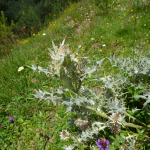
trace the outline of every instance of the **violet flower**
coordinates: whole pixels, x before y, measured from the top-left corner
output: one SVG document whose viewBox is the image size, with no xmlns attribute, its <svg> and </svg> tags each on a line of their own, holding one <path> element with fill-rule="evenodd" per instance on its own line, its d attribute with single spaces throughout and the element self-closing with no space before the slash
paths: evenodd
<svg viewBox="0 0 150 150">
<path fill-rule="evenodd" d="M 10 122 L 9 120 L 10 123 L 14 123 L 15 120 L 13 116 L 12 118 L 9 118 Z"/>
<path fill-rule="evenodd" d="M 111 150 L 107 147 L 109 144 L 109 140 L 103 139 L 100 140 L 99 138 L 97 143 L 96 141 L 97 146 L 101 149 L 98 150 Z"/>
</svg>

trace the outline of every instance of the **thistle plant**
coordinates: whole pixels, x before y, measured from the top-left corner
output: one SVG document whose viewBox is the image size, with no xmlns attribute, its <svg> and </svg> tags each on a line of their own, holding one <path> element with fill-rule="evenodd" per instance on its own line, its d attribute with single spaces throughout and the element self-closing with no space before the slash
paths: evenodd
<svg viewBox="0 0 150 150">
<path fill-rule="evenodd" d="M 64 40 L 59 49 L 53 43 L 54 52 L 49 49 L 52 57 L 53 62 L 51 62 L 48 69 L 43 69 L 39 66 L 37 67 L 33 65 L 31 69 L 43 72 L 47 74 L 56 75 L 60 80 L 64 81 L 67 88 L 60 87 L 55 91 L 52 87 L 50 92 L 45 91 L 37 90 L 36 91 L 35 97 L 39 99 L 39 101 L 45 99 L 48 103 L 53 102 L 54 105 L 59 104 L 67 106 L 67 112 L 71 111 L 72 112 L 74 111 L 79 112 L 80 116 L 76 119 L 75 118 L 71 120 L 75 125 L 81 129 L 82 133 L 75 133 L 72 144 L 69 147 L 64 145 L 64 149 L 72 149 L 75 147 L 80 147 L 80 144 L 87 146 L 87 142 L 90 142 L 96 138 L 99 134 L 99 132 L 111 129 L 112 133 L 117 134 L 117 139 L 119 140 L 120 133 L 121 129 L 129 127 L 143 130 L 143 131 L 147 131 L 147 126 L 136 118 L 128 113 L 127 111 L 125 99 L 128 93 L 123 93 L 124 89 L 128 86 L 133 87 L 131 76 L 135 75 L 138 79 L 141 78 L 141 85 L 137 84 L 138 88 L 143 86 L 143 80 L 149 76 L 149 60 L 145 57 L 138 59 L 133 60 L 130 57 L 125 59 L 123 58 L 119 58 L 115 59 L 115 56 L 108 58 L 104 58 L 98 61 L 95 61 L 92 67 L 84 66 L 80 67 L 78 59 L 73 55 L 69 54 L 69 49 L 63 49 L 64 45 Z M 98 66 L 101 67 L 101 65 L 105 59 L 108 59 L 113 66 L 120 67 L 127 76 L 128 77 L 124 78 L 120 74 L 117 76 L 111 77 L 107 80 L 103 80 L 104 84 L 102 87 L 103 93 L 96 94 L 93 90 L 82 85 L 83 80 L 86 76 L 91 77 L 91 74 L 99 70 Z M 98 139 L 97 146 L 101 149 L 109 149 L 107 147 L 109 143 L 107 139 Z M 65 129 L 61 133 L 61 139 L 66 140 L 68 139 L 69 134 Z M 135 97 L 147 99 L 147 100 L 144 104 L 145 107 L 149 103 L 149 99 L 146 97 L 148 93 L 144 95 Z M 65 91 L 71 91 L 75 94 L 73 96 L 70 92 L 70 96 L 68 99 L 65 95 Z M 126 118 L 131 118 L 133 121 L 133 123 L 126 121 Z M 95 79 L 95 81 L 101 80 L 99 74 Z M 89 117 L 94 114 L 98 117 L 96 118 L 91 118 Z M 132 64 L 134 60 L 134 73 L 132 70 Z M 112 141 L 111 144 L 117 143 Z M 138 121 L 138 125 L 134 123 Z M 126 138 L 122 139 L 126 141 Z"/>
</svg>

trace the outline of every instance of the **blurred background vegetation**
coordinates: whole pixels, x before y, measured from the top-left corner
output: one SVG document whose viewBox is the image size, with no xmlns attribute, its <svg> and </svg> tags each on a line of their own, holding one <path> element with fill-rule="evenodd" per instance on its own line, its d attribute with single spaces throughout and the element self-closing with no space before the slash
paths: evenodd
<svg viewBox="0 0 150 150">
<path fill-rule="evenodd" d="M 37 33 L 41 30 L 47 27 L 49 22 L 58 17 L 65 8 L 71 4 L 75 2 L 78 2 L 80 0 L 0 0 L 0 56 L 5 55 L 9 53 L 11 48 L 17 44 L 19 40 L 27 38 Z"/>
</svg>

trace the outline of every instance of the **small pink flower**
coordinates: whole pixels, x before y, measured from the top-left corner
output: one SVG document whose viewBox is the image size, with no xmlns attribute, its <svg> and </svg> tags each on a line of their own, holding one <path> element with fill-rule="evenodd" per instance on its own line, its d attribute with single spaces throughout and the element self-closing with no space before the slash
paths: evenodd
<svg viewBox="0 0 150 150">
<path fill-rule="evenodd" d="M 36 133 L 39 133 L 41 131 L 38 129 L 36 129 Z"/>
<path fill-rule="evenodd" d="M 46 136 L 48 135 L 44 134 L 44 138 L 48 137 Z"/>
<path fill-rule="evenodd" d="M 112 132 L 114 133 L 118 133 L 120 129 L 119 130 L 119 125 L 117 124 L 113 124 L 111 128 Z"/>
</svg>

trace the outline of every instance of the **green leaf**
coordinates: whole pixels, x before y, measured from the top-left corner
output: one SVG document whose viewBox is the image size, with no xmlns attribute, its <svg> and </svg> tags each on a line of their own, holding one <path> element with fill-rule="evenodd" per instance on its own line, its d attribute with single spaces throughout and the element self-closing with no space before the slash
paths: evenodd
<svg viewBox="0 0 150 150">
<path fill-rule="evenodd" d="M 111 150 L 116 150 L 116 147 L 112 145 L 108 146 Z"/>
<path fill-rule="evenodd" d="M 125 140 L 123 137 L 119 137 L 118 141 L 121 142 Z"/>
<path fill-rule="evenodd" d="M 124 132 L 121 132 L 120 130 L 120 135 L 123 136 L 127 136 L 128 134 Z"/>
<path fill-rule="evenodd" d="M 74 93 L 75 91 L 75 90 L 72 84 L 72 81 L 70 77 L 68 77 L 68 76 L 65 72 L 64 68 L 62 67 L 61 66 L 60 73 L 60 79 L 64 81 L 69 89 L 71 89 Z"/>
<path fill-rule="evenodd" d="M 18 123 L 23 123 L 25 121 L 21 118 L 20 118 L 18 119 L 17 120 Z"/>
<path fill-rule="evenodd" d="M 143 134 L 141 132 L 138 128 L 137 130 L 138 134 L 141 135 Z"/>
<path fill-rule="evenodd" d="M 116 140 L 113 136 L 109 136 L 111 139 Z"/>
<path fill-rule="evenodd" d="M 30 120 L 26 120 L 21 124 L 24 126 L 28 124 L 28 125 L 32 122 Z"/>
<path fill-rule="evenodd" d="M 115 141 L 114 144 L 117 148 L 119 146 L 119 142 L 117 141 Z"/>
</svg>

